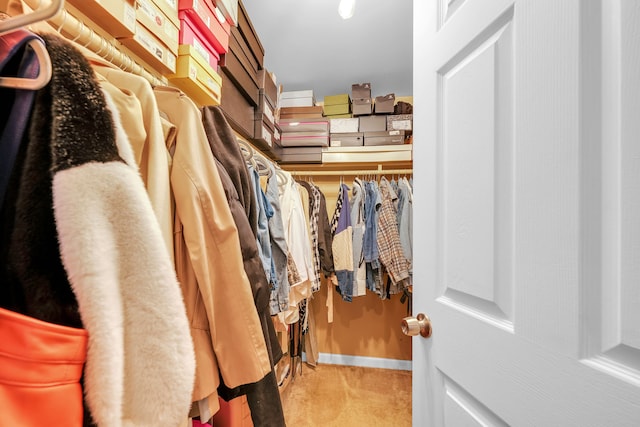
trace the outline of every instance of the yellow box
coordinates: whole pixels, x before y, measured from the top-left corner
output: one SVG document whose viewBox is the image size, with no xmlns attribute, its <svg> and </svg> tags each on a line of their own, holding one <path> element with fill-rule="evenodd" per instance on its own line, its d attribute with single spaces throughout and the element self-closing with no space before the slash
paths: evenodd
<svg viewBox="0 0 640 427">
<path fill-rule="evenodd" d="M 177 61 L 176 73 L 167 77 L 170 82 L 182 90 L 196 102 L 201 105 L 220 105 L 222 80 L 220 75 L 211 67 L 191 45 L 179 45 L 179 55 Z"/>
<path fill-rule="evenodd" d="M 151 0 L 137 0 L 137 5 L 136 16 L 138 23 L 142 25 L 151 32 L 166 45 L 175 56 L 178 52 L 179 30 L 179 26 L 175 25 L 173 21 L 169 19 L 157 4 Z"/>
<path fill-rule="evenodd" d="M 142 25 L 138 25 L 135 34 L 132 38 L 125 38 L 119 39 L 122 43 L 151 66 L 163 74 L 172 74 L 176 72 L 176 62 L 177 58 L 175 54 L 170 51 L 160 40 Z"/>
<path fill-rule="evenodd" d="M 106 31 L 112 36 L 117 38 L 134 36 L 136 26 L 136 15 L 135 0 L 66 0 L 71 4 Z"/>
</svg>

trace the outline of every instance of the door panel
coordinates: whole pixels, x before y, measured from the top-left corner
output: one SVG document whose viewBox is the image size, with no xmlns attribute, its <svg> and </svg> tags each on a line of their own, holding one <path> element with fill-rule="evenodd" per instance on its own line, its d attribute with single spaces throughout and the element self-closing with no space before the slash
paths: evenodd
<svg viewBox="0 0 640 427">
<path fill-rule="evenodd" d="M 534 0 L 435 0 L 414 2 L 414 206 L 421 221 L 414 223 L 414 313 L 428 313 L 433 325 L 432 339 L 414 338 L 414 426 L 507 425 L 615 426 L 640 425 L 640 176 L 640 2 L 632 0 Z"/>
</svg>

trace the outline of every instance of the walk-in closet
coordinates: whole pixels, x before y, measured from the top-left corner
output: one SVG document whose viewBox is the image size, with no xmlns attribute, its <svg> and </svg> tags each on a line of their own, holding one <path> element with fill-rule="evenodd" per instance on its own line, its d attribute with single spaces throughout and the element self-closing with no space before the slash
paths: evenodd
<svg viewBox="0 0 640 427">
<path fill-rule="evenodd" d="M 234 0 L 3 0 L 0 4 L 0 42 L 2 257 L 0 304 L 0 425 L 218 427 L 309 425 L 411 425 L 411 338 L 400 325 L 412 312 L 413 179 L 412 128 L 411 60 L 405 57 L 402 86 L 390 91 L 394 79 L 370 75 L 337 76 L 328 88 L 310 74 L 304 83 L 277 72 L 289 64 L 269 62 L 269 52 L 288 48 L 261 37 L 275 29 L 251 17 L 251 3 Z M 331 23 L 349 24 L 342 5 L 331 5 Z M 404 401 L 389 409 L 389 393 Z M 410 52 L 410 27 L 401 41 Z M 404 7 L 405 19 L 411 20 L 410 7 Z"/>
</svg>

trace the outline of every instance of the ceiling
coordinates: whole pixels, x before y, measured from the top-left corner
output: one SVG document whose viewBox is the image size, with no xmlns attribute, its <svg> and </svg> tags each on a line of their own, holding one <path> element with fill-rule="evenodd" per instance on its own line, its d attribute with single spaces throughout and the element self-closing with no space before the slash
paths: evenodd
<svg viewBox="0 0 640 427">
<path fill-rule="evenodd" d="M 371 82 L 373 97 L 393 93 L 397 96 L 412 96 L 413 64 L 413 0 L 357 0 L 354 17 L 344 21 L 338 14 L 338 0 L 242 0 L 265 51 L 264 67 L 276 75 L 278 84 L 282 84 L 285 91 L 313 89 L 317 101 L 322 101 L 324 96 L 351 92 L 351 83 Z"/>
</svg>

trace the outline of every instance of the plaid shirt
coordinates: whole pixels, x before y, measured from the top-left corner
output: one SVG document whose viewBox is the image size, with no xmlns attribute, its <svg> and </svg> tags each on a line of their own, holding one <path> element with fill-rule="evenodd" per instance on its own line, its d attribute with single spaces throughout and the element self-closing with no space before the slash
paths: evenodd
<svg viewBox="0 0 640 427">
<path fill-rule="evenodd" d="M 406 258 L 403 252 L 399 236 L 397 218 L 397 214 L 394 202 L 397 198 L 396 194 L 388 180 L 383 176 L 380 181 L 380 190 L 382 198 L 382 204 L 380 208 L 377 235 L 377 242 L 380 260 L 388 272 L 392 282 L 391 294 L 400 292 L 403 289 L 398 289 L 398 285 L 404 280 L 409 279 L 409 266 Z"/>
<path fill-rule="evenodd" d="M 312 282 L 312 291 L 316 292 L 320 290 L 321 280 L 321 272 L 320 257 L 318 241 L 318 226 L 320 203 L 320 191 L 308 182 L 300 181 L 299 184 L 306 188 L 309 194 L 309 218 L 312 249 L 313 266 L 316 273 L 316 277 Z"/>
</svg>

